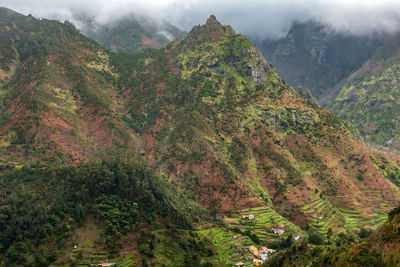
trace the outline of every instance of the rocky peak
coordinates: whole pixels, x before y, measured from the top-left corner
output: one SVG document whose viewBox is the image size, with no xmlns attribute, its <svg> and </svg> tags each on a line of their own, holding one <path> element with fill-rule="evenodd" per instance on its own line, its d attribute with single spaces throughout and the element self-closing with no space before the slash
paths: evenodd
<svg viewBox="0 0 400 267">
<path fill-rule="evenodd" d="M 189 34 L 190 37 L 195 37 L 196 39 L 207 38 L 218 38 L 222 36 L 231 36 L 235 35 L 235 32 L 230 25 L 223 25 L 218 21 L 214 15 L 212 15 L 207 19 L 206 24 L 193 27 L 193 28 Z"/>
<path fill-rule="evenodd" d="M 207 19 L 206 24 L 207 26 L 216 25 L 221 25 L 221 23 L 216 19 L 215 15 L 209 15 L 211 16 Z"/>
<path fill-rule="evenodd" d="M 227 25 L 222 25 L 213 14 L 207 19 L 206 24 L 193 27 L 187 38 L 182 41 L 179 47 L 185 49 L 196 50 L 196 52 L 190 60 L 186 57 L 186 61 L 185 65 L 189 69 L 204 69 L 198 65 L 203 63 L 206 68 L 210 68 L 219 73 L 225 73 L 223 65 L 233 68 L 241 75 L 257 83 L 262 83 L 266 81 L 266 76 L 271 67 L 257 48 L 245 36 L 235 33 L 231 26 Z M 186 51 L 182 53 L 188 53 Z"/>
</svg>

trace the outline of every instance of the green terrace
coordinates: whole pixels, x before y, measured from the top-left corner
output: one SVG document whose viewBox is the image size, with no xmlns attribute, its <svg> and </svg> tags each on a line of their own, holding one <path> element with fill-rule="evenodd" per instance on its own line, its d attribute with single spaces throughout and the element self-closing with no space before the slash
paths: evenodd
<svg viewBox="0 0 400 267">
<path fill-rule="evenodd" d="M 238 215 L 235 217 L 229 217 L 224 220 L 228 223 L 230 229 L 238 228 L 243 231 L 248 230 L 255 233 L 259 237 L 262 242 L 272 243 L 272 242 L 280 240 L 280 236 L 272 231 L 273 228 L 279 228 L 278 225 L 285 225 L 285 232 L 282 236 L 286 237 L 288 233 L 301 233 L 301 231 L 298 227 L 281 216 L 268 206 L 252 208 L 235 211 Z M 254 214 L 255 216 L 254 220 L 241 220 L 241 214 Z"/>
<path fill-rule="evenodd" d="M 388 203 L 377 203 L 376 207 L 371 211 L 359 209 L 348 209 L 340 208 L 340 202 L 348 196 L 322 197 L 315 195 L 309 204 L 305 205 L 302 210 L 308 217 L 311 221 L 310 226 L 315 230 L 321 234 L 326 235 L 329 228 L 336 229 L 342 229 L 346 231 L 353 231 L 362 227 L 369 227 L 373 225 L 377 227 L 383 224 L 387 217 L 387 213 L 394 207 Z M 376 192 L 368 191 L 369 196 L 372 201 L 376 201 L 376 199 L 381 197 Z"/>
<path fill-rule="evenodd" d="M 202 229 L 197 231 L 198 234 L 211 240 L 213 245 L 219 253 L 214 256 L 210 262 L 215 266 L 220 266 L 225 264 L 228 266 L 230 266 L 237 262 L 245 262 L 243 259 L 249 253 L 247 249 L 250 245 L 255 245 L 253 241 L 247 236 L 239 233 L 234 233 L 225 228 L 219 227 L 214 227 L 207 229 Z M 246 262 L 246 266 L 252 266 L 252 263 Z"/>
</svg>

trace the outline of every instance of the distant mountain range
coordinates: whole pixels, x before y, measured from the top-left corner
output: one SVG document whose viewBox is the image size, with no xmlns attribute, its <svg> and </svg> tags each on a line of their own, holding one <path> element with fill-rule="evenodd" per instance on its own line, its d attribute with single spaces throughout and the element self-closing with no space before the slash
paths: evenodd
<svg viewBox="0 0 400 267">
<path fill-rule="evenodd" d="M 325 26 L 313 21 L 302 23 L 295 23 L 291 28 L 285 37 L 277 40 L 266 40 L 257 43 L 264 56 L 273 63 L 281 77 L 294 87 L 301 86 L 308 88 L 317 99 L 321 98 L 328 91 L 359 68 L 373 55 L 377 48 L 384 44 L 387 36 L 377 34 L 369 36 L 355 36 L 336 32 Z"/>
<path fill-rule="evenodd" d="M 292 234 L 300 234 L 302 238 L 314 234 L 325 236 L 333 230 L 335 239 L 342 232 L 354 233 L 366 225 L 376 228 L 385 222 L 387 213 L 399 204 L 400 198 L 400 161 L 368 147 L 361 139 L 356 128 L 318 105 L 308 91 L 301 87 L 295 89 L 285 82 L 252 42 L 211 16 L 204 25 L 194 27 L 183 40 L 174 40 L 163 48 L 142 50 L 134 53 L 119 53 L 110 51 L 82 34 L 71 24 L 24 16 L 4 8 L 0 9 L 0 220 L 0 264 L 7 266 L 61 266 L 93 263 L 101 257 L 111 259 L 122 265 L 210 266 L 231 265 L 244 259 L 244 253 L 250 245 L 275 247 L 279 251 L 291 246 Z M 119 51 L 140 50 L 137 43 L 113 41 L 115 36 L 126 36 L 123 32 L 109 38 L 109 49 Z M 241 214 L 255 214 L 256 220 L 250 222 L 241 220 Z M 284 236 L 279 236 L 271 229 L 283 224 Z"/>
<path fill-rule="evenodd" d="M 187 33 L 173 26 L 164 20 L 159 21 L 149 16 L 132 14 L 127 16 L 119 18 L 106 24 L 99 23 L 92 19 L 85 17 L 79 17 L 78 19 L 82 33 L 96 41 L 106 48 L 114 52 L 136 52 L 145 48 L 159 48 L 164 46 L 174 40 L 180 40 L 184 38 Z"/>
</svg>

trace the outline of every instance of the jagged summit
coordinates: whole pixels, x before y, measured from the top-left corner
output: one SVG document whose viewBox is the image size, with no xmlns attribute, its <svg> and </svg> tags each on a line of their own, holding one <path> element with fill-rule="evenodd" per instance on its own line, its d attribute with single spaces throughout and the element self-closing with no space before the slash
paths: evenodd
<svg viewBox="0 0 400 267">
<path fill-rule="evenodd" d="M 205 24 L 193 27 L 187 38 L 177 45 L 177 51 L 181 51 L 180 53 L 185 55 L 184 73 L 190 73 L 196 70 L 196 73 L 204 72 L 204 75 L 210 75 L 210 70 L 215 71 L 215 75 L 219 75 L 226 72 L 227 69 L 234 69 L 237 73 L 243 77 L 249 78 L 256 83 L 262 83 L 266 81 L 267 73 L 270 69 L 273 73 L 272 67 L 262 55 L 255 45 L 244 36 L 240 34 L 236 34 L 232 27 L 228 25 L 224 25 L 219 22 L 213 14 L 207 20 Z M 187 54 L 188 49 L 194 53 Z"/>
<path fill-rule="evenodd" d="M 211 16 L 207 19 L 206 24 L 207 25 L 211 25 L 216 24 L 221 25 L 221 23 L 216 19 L 215 15 L 209 15 Z"/>
<path fill-rule="evenodd" d="M 231 26 L 227 25 L 223 25 L 218 21 L 214 15 L 212 15 L 207 19 L 206 24 L 197 26 L 194 26 L 190 33 L 189 32 L 189 37 L 194 37 L 192 36 L 198 37 L 213 38 L 217 38 L 221 36 L 231 36 L 235 35 L 235 32 Z"/>
</svg>

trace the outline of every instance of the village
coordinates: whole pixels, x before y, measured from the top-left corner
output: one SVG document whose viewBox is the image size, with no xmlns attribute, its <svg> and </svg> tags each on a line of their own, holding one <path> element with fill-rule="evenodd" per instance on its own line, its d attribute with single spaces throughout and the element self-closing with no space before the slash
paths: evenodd
<svg viewBox="0 0 400 267">
<path fill-rule="evenodd" d="M 266 246 L 262 246 L 258 248 L 252 245 L 246 248 L 242 248 L 238 247 L 237 249 L 240 251 L 243 256 L 243 261 L 236 262 L 234 266 L 241 267 L 246 266 L 246 263 L 251 263 L 256 266 L 260 266 L 266 262 L 268 258 L 269 258 L 277 252 L 275 249 L 267 248 Z M 286 232 L 290 230 L 285 224 L 279 224 L 269 230 L 280 237 Z M 242 214 L 240 217 L 240 223 L 245 224 L 252 223 L 255 219 L 255 214 Z M 292 233 L 292 240 L 297 242 L 301 238 L 300 234 L 296 233 Z M 237 239 L 238 237 L 234 235 L 232 238 Z"/>
</svg>

